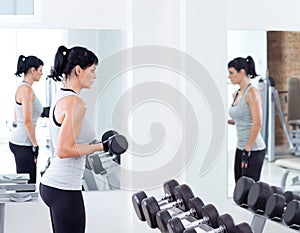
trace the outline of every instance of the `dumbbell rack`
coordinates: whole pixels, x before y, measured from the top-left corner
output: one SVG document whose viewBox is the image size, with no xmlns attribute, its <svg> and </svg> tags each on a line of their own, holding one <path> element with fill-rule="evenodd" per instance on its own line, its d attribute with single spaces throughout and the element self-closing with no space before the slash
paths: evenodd
<svg viewBox="0 0 300 233">
<path fill-rule="evenodd" d="M 253 230 L 253 233 L 263 233 L 267 220 L 272 220 L 263 214 L 255 213 L 250 211 L 251 213 L 252 213 L 249 225 L 250 225 L 252 230 Z M 275 222 L 277 221 L 273 221 L 271 222 L 277 223 L 281 225 L 281 221 Z M 248 211 L 249 211 L 247 208 L 244 209 Z M 242 207 L 235 205 L 240 208 Z M 294 228 L 290 228 L 288 229 L 292 229 Z"/>
<path fill-rule="evenodd" d="M 25 190 L 36 190 L 36 185 L 34 184 L 27 184 L 27 183 L 29 179 L 29 174 L 12 174 L 10 175 L 0 175 L 0 233 L 4 233 L 5 213 L 5 205 L 6 203 L 15 202 L 19 202 L 19 203 L 27 201 L 37 200 L 38 198 L 38 193 L 36 192 L 29 192 Z M 22 192 L 16 192 L 18 191 L 24 191 Z"/>
<path fill-rule="evenodd" d="M 102 153 L 94 153 L 87 156 L 86 165 L 86 169 L 84 173 L 84 179 L 83 184 L 84 190 L 110 190 L 119 189 L 120 185 L 120 168 L 119 163 L 114 160 L 119 158 L 117 155 L 111 155 L 111 156 L 101 152 Z"/>
<path fill-rule="evenodd" d="M 267 218 L 265 216 L 254 213 L 253 212 L 251 219 L 250 218 L 250 223 L 251 229 L 252 229 L 254 233 L 262 233 L 264 229 Z"/>
<path fill-rule="evenodd" d="M 284 208 L 286 200 L 283 190 L 280 187 L 272 186 L 266 183 L 260 181 L 256 183 L 252 178 L 246 177 L 241 177 L 237 182 L 234 192 L 233 197 L 234 203 L 239 207 L 246 210 L 252 214 L 251 216 L 250 225 L 254 233 L 263 233 L 265 226 L 267 220 L 271 220 L 271 222 L 276 224 L 280 224 L 281 227 L 286 228 L 293 230 L 298 230 L 300 227 L 297 222 L 293 220 L 294 216 L 289 223 L 286 223 L 286 219 L 284 219 Z M 275 208 L 278 203 L 278 208 Z M 280 195 L 282 198 L 279 199 Z"/>
</svg>

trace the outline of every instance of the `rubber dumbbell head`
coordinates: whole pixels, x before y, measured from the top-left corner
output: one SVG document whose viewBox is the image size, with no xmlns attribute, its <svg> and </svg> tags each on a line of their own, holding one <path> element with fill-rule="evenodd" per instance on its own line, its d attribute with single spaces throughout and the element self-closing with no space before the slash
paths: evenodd
<svg viewBox="0 0 300 233">
<path fill-rule="evenodd" d="M 154 197 L 150 197 L 143 200 L 142 203 L 142 209 L 146 220 L 148 224 L 151 228 L 157 228 L 156 215 L 157 212 L 161 210 L 165 210 L 169 209 L 173 207 L 176 207 L 182 210 L 182 211 L 186 211 L 188 208 L 188 200 L 194 197 L 193 193 L 189 186 L 185 184 L 184 184 L 174 187 L 175 201 L 162 205 L 160 205 Z"/>
<path fill-rule="evenodd" d="M 231 215 L 227 214 L 220 215 L 218 219 L 219 231 L 215 231 L 218 229 L 216 229 L 212 232 L 218 232 L 231 233 L 235 233 L 235 224 L 233 219 Z"/>
<path fill-rule="evenodd" d="M 262 182 L 259 181 L 251 186 L 251 188 L 250 188 L 247 200 L 248 207 L 254 211 L 259 211 L 264 212 L 268 198 L 271 196 L 272 192 L 271 188 L 269 185 L 269 184 Z"/>
<path fill-rule="evenodd" d="M 255 183 L 254 179 L 247 177 L 243 176 L 236 183 L 233 195 L 233 199 L 236 204 L 240 206 L 245 205 L 247 204 L 247 200 L 250 188 Z"/>
<path fill-rule="evenodd" d="M 177 213 L 172 215 L 167 211 L 169 210 L 162 210 L 157 212 L 156 216 L 156 220 L 158 227 L 162 233 L 166 233 L 168 232 L 167 225 L 168 221 L 173 218 L 176 217 L 180 219 L 183 219 L 189 216 L 191 216 L 197 219 L 203 218 L 202 217 L 202 208 L 204 205 L 203 201 L 198 197 L 194 197 L 188 201 L 188 206 L 189 210 L 185 212 L 179 213 Z"/>
<path fill-rule="evenodd" d="M 125 136 L 117 134 L 113 136 L 108 139 L 108 149 L 112 154 L 119 155 L 124 153 L 128 148 L 128 142 Z"/>
<path fill-rule="evenodd" d="M 109 130 L 105 132 L 102 136 L 101 140 L 103 144 L 103 148 L 105 152 L 108 152 L 109 146 L 108 147 L 108 142 L 109 138 L 110 138 L 115 135 L 118 135 L 118 132 L 113 130 Z"/>
<path fill-rule="evenodd" d="M 136 214 L 141 221 L 146 221 L 145 218 L 145 217 L 142 211 L 141 204 L 141 203 L 143 199 L 147 198 L 147 196 L 144 191 L 142 191 L 135 193 L 132 197 L 132 201 Z"/>
<path fill-rule="evenodd" d="M 300 198 L 299 194 L 295 193 L 291 191 L 285 191 L 287 192 L 283 192 L 285 193 L 283 194 L 286 200 L 286 203 L 287 205 L 290 201 L 295 200 L 300 200 Z"/>
<path fill-rule="evenodd" d="M 248 223 L 242 222 L 244 223 L 237 224 L 235 227 L 235 233 L 253 233 L 253 231 Z"/>
<path fill-rule="evenodd" d="M 296 200 L 293 200 L 288 203 L 283 215 L 283 219 L 284 221 L 288 226 L 297 225 L 299 226 L 300 224 L 300 201 Z"/>
<path fill-rule="evenodd" d="M 117 131 L 113 130 L 109 130 L 105 132 L 102 136 L 101 140 L 102 142 L 107 140 L 114 135 L 117 135 L 119 133 Z"/>
<path fill-rule="evenodd" d="M 218 219 L 219 215 L 217 210 L 214 205 L 210 204 L 208 204 L 202 207 L 202 219 L 197 220 L 193 222 L 192 222 L 186 226 L 184 226 L 180 219 L 175 217 L 175 218 L 169 220 L 167 226 L 168 229 L 170 233 L 183 233 L 185 229 L 192 229 L 197 227 L 202 224 L 205 224 L 210 226 L 214 228 L 218 228 Z"/>
<path fill-rule="evenodd" d="M 265 209 L 265 214 L 271 219 L 280 218 L 281 220 L 283 214 L 286 202 L 284 195 L 283 195 L 275 193 L 268 198 Z"/>
<path fill-rule="evenodd" d="M 180 184 L 175 180 L 173 179 L 171 180 L 165 181 L 163 185 L 164 195 L 160 197 L 156 198 L 156 199 L 158 203 L 162 203 L 167 201 L 171 201 L 170 202 L 175 200 L 174 188 Z M 132 201 L 136 214 L 141 221 L 146 221 L 145 217 L 142 210 L 142 204 L 141 204 L 143 199 L 147 198 L 147 196 L 144 191 L 142 191 L 135 193 L 132 197 Z"/>
</svg>

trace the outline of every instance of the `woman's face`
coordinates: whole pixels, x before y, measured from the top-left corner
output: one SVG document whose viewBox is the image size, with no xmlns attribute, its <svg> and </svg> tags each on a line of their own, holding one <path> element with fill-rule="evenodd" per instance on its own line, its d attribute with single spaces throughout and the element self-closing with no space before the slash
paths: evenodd
<svg viewBox="0 0 300 233">
<path fill-rule="evenodd" d="M 39 81 L 41 77 L 43 74 L 43 66 L 42 65 L 37 68 L 39 69 L 33 69 L 34 81 Z"/>
<path fill-rule="evenodd" d="M 96 75 L 96 66 L 95 64 L 91 66 L 84 70 L 83 71 L 83 78 L 81 80 L 81 84 L 83 88 L 91 88 L 97 76 Z"/>
<path fill-rule="evenodd" d="M 228 70 L 229 74 L 228 77 L 232 83 L 233 84 L 238 84 L 240 83 L 243 76 L 243 71 L 241 70 L 238 72 L 235 68 L 231 67 Z"/>
</svg>

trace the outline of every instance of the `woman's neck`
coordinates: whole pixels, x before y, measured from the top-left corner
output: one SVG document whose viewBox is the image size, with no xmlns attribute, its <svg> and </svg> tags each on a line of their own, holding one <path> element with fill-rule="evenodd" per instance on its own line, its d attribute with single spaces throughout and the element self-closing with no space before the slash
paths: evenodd
<svg viewBox="0 0 300 233">
<path fill-rule="evenodd" d="M 30 85 L 31 87 L 33 83 L 33 79 L 32 78 L 28 76 L 24 76 L 23 82 L 24 82 Z"/>
<path fill-rule="evenodd" d="M 73 91 L 77 94 L 79 94 L 81 90 L 80 86 L 77 82 L 76 83 L 77 79 L 73 77 L 69 78 L 68 77 L 64 86 L 64 88 L 69 89 Z"/>
<path fill-rule="evenodd" d="M 245 91 L 250 84 L 249 80 L 245 80 L 244 82 L 240 83 L 240 91 L 243 92 Z"/>
</svg>

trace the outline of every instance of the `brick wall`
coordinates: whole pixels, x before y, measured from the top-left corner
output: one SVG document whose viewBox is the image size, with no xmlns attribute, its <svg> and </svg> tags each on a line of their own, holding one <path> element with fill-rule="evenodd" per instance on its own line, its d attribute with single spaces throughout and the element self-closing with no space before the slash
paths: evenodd
<svg viewBox="0 0 300 233">
<path fill-rule="evenodd" d="M 285 32 L 281 31 L 279 32 L 271 31 L 267 33 L 267 62 L 268 66 L 269 74 L 274 79 L 276 87 L 278 91 L 287 91 L 287 81 L 289 77 L 300 77 L 300 32 Z M 286 139 L 283 133 L 282 127 L 278 117 L 276 117 L 276 135 L 275 142 L 276 146 L 281 145 L 287 144 Z M 280 94 L 281 103 L 282 103 L 283 112 L 287 114 L 287 104 L 285 103 L 284 94 Z"/>
</svg>

